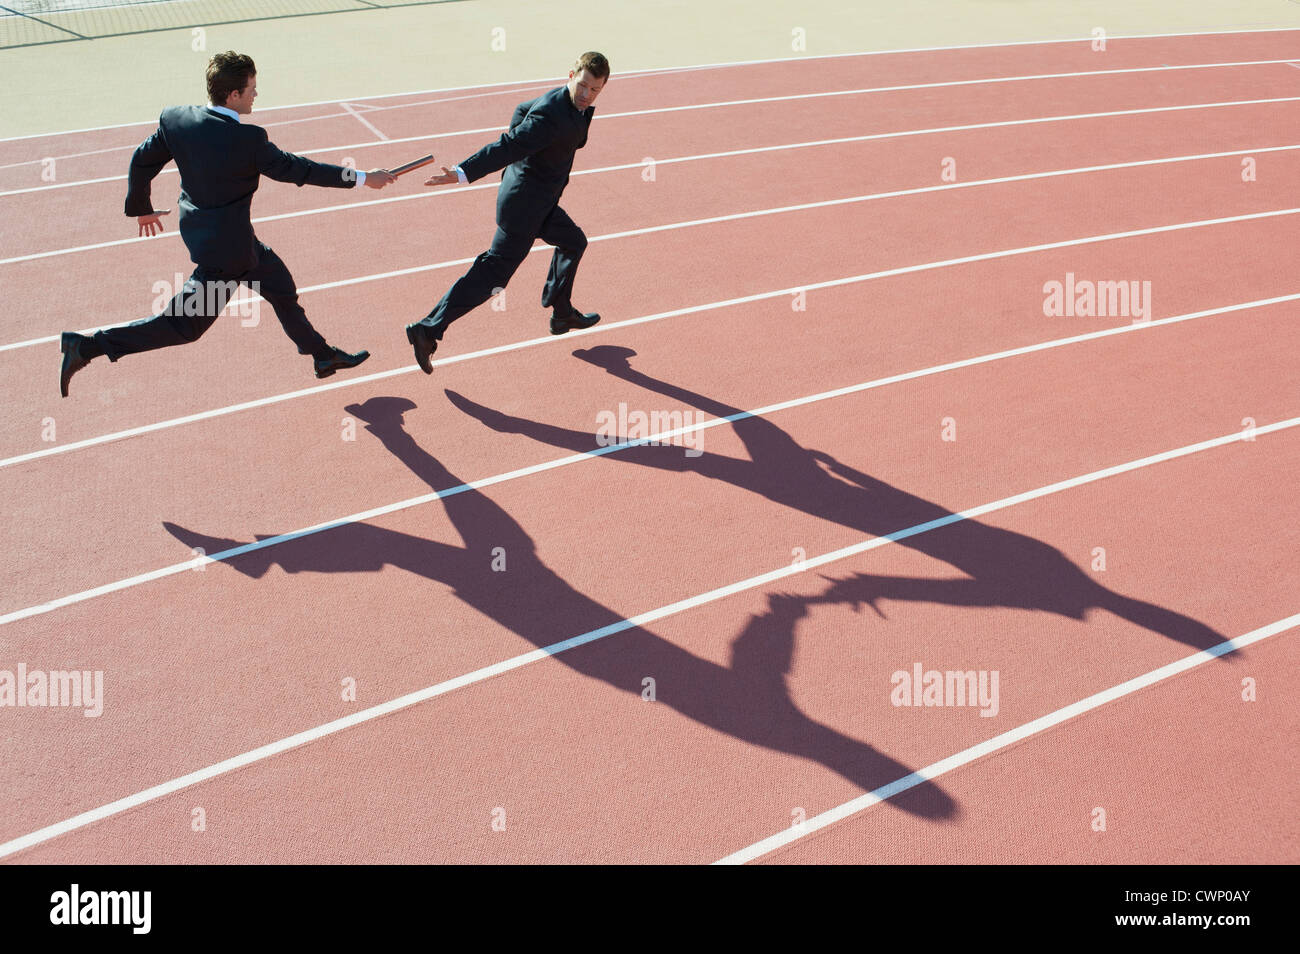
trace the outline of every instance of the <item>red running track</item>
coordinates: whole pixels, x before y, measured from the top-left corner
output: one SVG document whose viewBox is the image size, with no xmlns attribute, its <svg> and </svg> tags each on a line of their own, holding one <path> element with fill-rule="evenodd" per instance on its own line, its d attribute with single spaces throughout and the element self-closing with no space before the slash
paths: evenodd
<svg viewBox="0 0 1300 954">
<path fill-rule="evenodd" d="M 577 300 L 607 316 L 591 333 L 550 339 L 535 298 L 546 265 L 543 249 L 519 270 L 501 313 L 485 307 L 451 330 L 432 379 L 413 373 L 400 325 L 426 311 L 463 264 L 305 292 L 308 311 L 334 340 L 372 348 L 372 362 L 321 390 L 266 317 L 253 329 L 226 318 L 200 344 L 84 370 L 66 402 L 53 397 L 55 349 L 49 342 L 83 301 L 81 328 L 140 316 L 156 282 L 187 266 L 175 237 L 0 264 L 11 298 L 0 355 L 10 378 L 0 473 L 14 507 L 3 569 L 0 668 L 103 670 L 104 712 L 5 707 L 2 853 L 16 861 L 713 861 L 743 853 L 803 819 L 837 819 L 788 844 L 743 855 L 773 862 L 1296 861 L 1285 752 L 1297 718 L 1282 702 L 1296 668 L 1290 628 L 965 763 L 856 813 L 853 800 L 1087 697 L 1295 615 L 1297 528 L 1286 475 L 1300 462 L 1293 345 L 1300 303 L 1293 277 L 1294 102 L 1216 107 L 903 136 L 659 164 L 647 182 L 640 161 L 963 124 L 1299 95 L 1297 71 L 1266 64 L 895 91 L 615 117 L 597 124 L 564 204 L 592 237 Z M 600 114 L 734 99 L 1044 73 L 1286 58 L 1291 33 L 1112 42 L 1103 64 L 1081 44 L 866 57 L 646 75 L 611 83 Z M 480 188 L 281 219 L 258 225 L 306 287 L 474 256 L 490 229 L 491 190 Z M 120 181 L 0 196 L 34 227 L 4 240 L 4 258 L 116 240 Z M 1077 279 L 1150 282 L 1149 319 L 1045 316 L 1044 285 Z M 493 127 L 521 87 L 470 98 L 365 113 L 388 135 Z M 893 675 L 916 667 L 999 674 L 997 707 L 892 705 Z M 679 436 L 675 446 L 627 447 L 592 456 L 601 420 L 623 408 L 689 427 L 741 415 Z M 286 149 L 346 144 L 347 121 L 317 107 L 265 113 Z M 0 143 L 0 164 L 131 145 L 141 128 Z M 1229 155 L 940 189 L 689 225 L 694 220 L 939 186 L 942 159 L 955 158 L 959 183 L 1213 153 Z M 257 216 L 352 204 L 354 197 L 266 185 Z M 1081 484 L 1076 478 L 1222 436 L 1220 444 Z M 68 161 L 84 177 L 119 175 L 126 149 Z M 115 434 L 276 395 L 285 399 L 126 437 Z M 380 717 L 372 708 L 430 686 L 435 694 Z M 365 147 L 376 163 L 400 160 L 413 144 Z M 252 550 L 194 569 L 186 561 L 253 542 Z M 492 133 L 448 138 L 456 159 Z M 93 196 L 97 211 L 74 221 L 64 206 Z M 794 564 L 878 540 L 806 570 Z M 294 541 L 273 536 L 337 521 Z M 306 731 L 298 747 L 257 751 Z"/>
</svg>

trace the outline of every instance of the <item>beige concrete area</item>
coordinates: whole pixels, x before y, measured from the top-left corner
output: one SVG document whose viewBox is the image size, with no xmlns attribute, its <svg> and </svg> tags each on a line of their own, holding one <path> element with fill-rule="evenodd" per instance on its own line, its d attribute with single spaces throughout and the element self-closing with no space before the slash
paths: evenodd
<svg viewBox="0 0 1300 954">
<path fill-rule="evenodd" d="M 614 71 L 881 50 L 1083 37 L 1099 26 L 1111 36 L 1300 27 L 1300 3 L 1286 0 L 912 0 L 885 3 L 874 0 L 642 0 L 593 3 L 589 0 L 460 0 L 438 4 L 369 9 L 206 27 L 199 36 L 185 29 L 0 50 L 0 138 L 148 120 L 170 103 L 203 101 L 203 68 L 211 51 L 234 49 L 251 54 L 259 65 L 259 107 L 560 76 L 581 49 L 599 49 L 610 57 Z M 230 10 L 249 8 L 250 3 L 230 3 Z M 332 5 L 355 5 L 353 0 L 336 0 Z"/>
</svg>

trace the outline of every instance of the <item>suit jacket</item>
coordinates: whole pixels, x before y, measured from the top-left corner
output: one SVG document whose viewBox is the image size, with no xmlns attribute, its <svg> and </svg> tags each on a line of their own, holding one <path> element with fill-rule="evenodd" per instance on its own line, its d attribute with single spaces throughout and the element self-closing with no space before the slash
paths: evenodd
<svg viewBox="0 0 1300 954">
<path fill-rule="evenodd" d="M 499 170 L 505 169 L 497 200 L 497 224 L 507 232 L 536 232 L 548 212 L 556 205 L 568 182 L 576 150 L 585 146 L 594 111 L 594 105 L 581 112 L 574 106 L 566 86 L 561 86 L 533 100 L 522 103 L 516 107 L 507 132 L 459 165 L 470 183 Z"/>
<path fill-rule="evenodd" d="M 258 265 L 258 245 L 251 223 L 251 202 L 262 174 L 279 181 L 342 188 L 356 187 L 355 171 L 278 150 L 262 127 L 240 122 L 201 106 L 176 106 L 162 111 L 157 130 L 134 151 L 129 170 L 125 214 L 132 217 L 151 214 L 151 181 L 170 160 L 175 160 L 181 179 L 178 229 L 195 265 L 235 277 Z"/>
</svg>

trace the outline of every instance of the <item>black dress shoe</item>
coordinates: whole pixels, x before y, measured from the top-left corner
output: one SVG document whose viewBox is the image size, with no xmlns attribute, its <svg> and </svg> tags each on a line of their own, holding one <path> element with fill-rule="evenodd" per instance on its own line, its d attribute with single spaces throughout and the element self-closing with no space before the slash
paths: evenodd
<svg viewBox="0 0 1300 954">
<path fill-rule="evenodd" d="M 601 316 L 596 313 L 583 314 L 576 309 L 571 308 L 567 316 L 553 315 L 550 322 L 550 330 L 553 335 L 566 334 L 569 330 L 589 328 L 599 322 Z"/>
<path fill-rule="evenodd" d="M 339 369 L 352 368 L 364 362 L 370 356 L 368 351 L 363 350 L 355 353 L 347 353 L 336 347 L 332 347 L 331 352 L 327 357 L 314 359 L 315 377 L 324 378 L 332 375 Z"/>
<path fill-rule="evenodd" d="M 77 333 L 64 332 L 61 336 L 61 349 L 62 355 L 60 379 L 60 388 L 61 396 L 67 398 L 69 383 L 72 376 L 87 365 L 92 358 L 83 356 L 82 343 L 88 341 L 87 337 Z"/>
<path fill-rule="evenodd" d="M 429 358 L 437 350 L 438 341 L 430 327 L 420 322 L 416 322 L 406 326 L 406 333 L 409 341 L 412 345 L 417 363 L 424 373 L 431 374 L 433 369 Z"/>
</svg>

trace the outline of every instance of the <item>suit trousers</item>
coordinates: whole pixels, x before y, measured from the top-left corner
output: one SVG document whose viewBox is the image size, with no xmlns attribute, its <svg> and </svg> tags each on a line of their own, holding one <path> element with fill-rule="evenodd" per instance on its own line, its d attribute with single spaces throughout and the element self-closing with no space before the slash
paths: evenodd
<svg viewBox="0 0 1300 954">
<path fill-rule="evenodd" d="M 248 285 L 271 305 L 285 333 L 297 346 L 299 353 L 322 357 L 330 353 L 326 341 L 311 325 L 299 303 L 294 279 L 284 263 L 271 248 L 258 242 L 259 265 L 237 276 L 198 266 L 182 288 L 159 314 L 120 327 L 97 331 L 93 337 L 109 359 L 114 362 L 124 355 L 184 344 L 197 340 L 212 326 L 239 284 Z"/>
<path fill-rule="evenodd" d="M 557 204 L 543 220 L 536 234 L 508 231 L 499 224 L 489 250 L 478 256 L 467 273 L 455 282 L 422 323 L 433 328 L 435 337 L 440 341 L 447 326 L 505 288 L 518 267 L 527 256 L 536 238 L 555 247 L 541 301 L 543 307 L 550 307 L 560 314 L 566 314 L 572 309 L 571 296 L 578 265 L 587 245 L 586 235 Z"/>
</svg>

